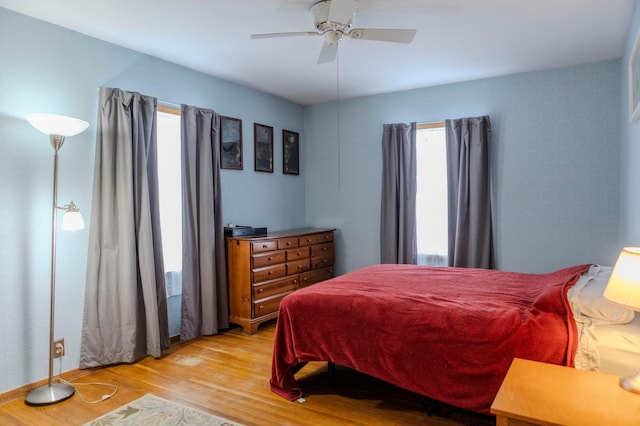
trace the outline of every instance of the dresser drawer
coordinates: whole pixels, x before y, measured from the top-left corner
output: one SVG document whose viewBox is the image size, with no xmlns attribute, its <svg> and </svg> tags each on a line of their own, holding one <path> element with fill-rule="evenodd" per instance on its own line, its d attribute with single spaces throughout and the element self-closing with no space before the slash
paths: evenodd
<svg viewBox="0 0 640 426">
<path fill-rule="evenodd" d="M 270 298 L 257 301 L 254 301 L 253 306 L 253 316 L 257 317 L 269 314 L 278 311 L 279 305 L 283 297 L 292 292 L 284 294 Z"/>
<path fill-rule="evenodd" d="M 260 240 L 258 241 L 251 241 L 251 247 L 252 253 L 258 253 L 262 252 L 273 251 L 277 249 L 277 240 Z"/>
<path fill-rule="evenodd" d="M 334 270 L 333 266 L 313 270 L 300 274 L 300 288 L 306 287 L 313 284 L 330 279 L 334 277 Z"/>
<path fill-rule="evenodd" d="M 287 275 L 295 274 L 307 271 L 310 269 L 310 260 L 308 257 L 307 259 L 295 260 L 296 261 L 287 262 L 286 265 Z"/>
<path fill-rule="evenodd" d="M 253 300 L 258 301 L 276 295 L 290 292 L 297 289 L 299 283 L 298 280 L 298 275 L 294 276 L 275 280 L 253 285 Z"/>
<path fill-rule="evenodd" d="M 288 261 L 292 261 L 300 259 L 309 258 L 310 256 L 310 251 L 309 247 L 298 247 L 298 248 L 286 250 L 286 260 Z"/>
<path fill-rule="evenodd" d="M 319 243 L 318 242 L 318 235 L 316 234 L 310 234 L 312 235 L 308 235 L 302 236 L 298 238 L 298 242 L 299 246 L 307 246 L 315 244 Z"/>
<path fill-rule="evenodd" d="M 277 240 L 277 245 L 278 249 L 282 250 L 283 249 L 287 249 L 291 248 L 298 247 L 299 243 L 299 239 L 296 237 L 290 237 L 288 238 L 281 238 Z"/>
<path fill-rule="evenodd" d="M 252 270 L 253 282 L 254 283 L 270 280 L 283 277 L 286 275 L 286 264 L 278 264 L 278 265 L 261 268 L 256 269 Z"/>
<path fill-rule="evenodd" d="M 318 243 L 332 242 L 334 239 L 334 235 L 333 231 L 329 232 L 324 232 L 317 235 Z"/>
<path fill-rule="evenodd" d="M 269 252 L 251 255 L 252 269 L 284 263 L 286 259 L 285 252 L 279 251 Z"/>
<path fill-rule="evenodd" d="M 319 256 L 326 255 L 334 253 L 334 245 L 333 242 L 319 244 L 311 246 L 311 256 L 316 257 L 314 256 Z"/>
<path fill-rule="evenodd" d="M 334 252 L 329 252 L 331 253 L 324 254 L 317 256 L 312 256 L 311 261 L 311 269 L 316 269 L 325 267 L 330 266 L 334 264 Z"/>
</svg>

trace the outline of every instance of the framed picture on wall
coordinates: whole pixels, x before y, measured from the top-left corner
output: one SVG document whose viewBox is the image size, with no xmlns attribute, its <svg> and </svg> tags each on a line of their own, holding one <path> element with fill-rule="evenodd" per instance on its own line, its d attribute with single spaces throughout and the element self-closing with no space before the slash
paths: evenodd
<svg viewBox="0 0 640 426">
<path fill-rule="evenodd" d="M 255 171 L 268 172 L 273 172 L 273 127 L 264 125 L 262 124 L 254 123 L 254 167 Z"/>
<path fill-rule="evenodd" d="M 640 32 L 636 38 L 629 62 L 629 91 L 630 113 L 630 118 L 631 122 L 636 122 L 640 117 L 640 54 L 639 50 L 640 46 Z"/>
<path fill-rule="evenodd" d="M 242 144 L 242 121 L 239 119 L 222 116 L 221 119 L 220 152 L 220 167 L 223 169 L 232 169 L 243 170 Z"/>
<path fill-rule="evenodd" d="M 287 130 L 283 130 L 283 174 L 299 175 L 299 134 L 295 132 Z"/>
</svg>

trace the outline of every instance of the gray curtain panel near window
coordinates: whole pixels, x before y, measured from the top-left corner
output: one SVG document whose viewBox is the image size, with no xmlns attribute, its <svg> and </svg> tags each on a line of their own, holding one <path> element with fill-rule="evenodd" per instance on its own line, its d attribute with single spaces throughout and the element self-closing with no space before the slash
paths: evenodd
<svg viewBox="0 0 640 426">
<path fill-rule="evenodd" d="M 477 268 L 495 268 L 494 261 L 492 227 L 490 156 L 491 130 L 489 115 L 480 117 L 445 120 L 447 145 L 448 200 L 449 222 L 449 242 L 448 246 L 449 266 Z"/>
<path fill-rule="evenodd" d="M 158 203 L 156 148 L 156 117 L 157 99 L 112 88 L 100 88 L 99 107 L 87 269 L 84 314 L 80 359 L 80 368 L 84 368 L 126 362 L 134 362 L 148 355 L 159 357 L 162 350 L 169 347 L 169 338 Z"/>
<path fill-rule="evenodd" d="M 384 124 L 383 129 L 382 148 L 383 154 L 381 204 L 380 249 L 381 263 L 404 264 L 415 264 L 417 260 L 416 221 L 415 213 L 416 203 L 416 123 L 406 124 Z"/>
<path fill-rule="evenodd" d="M 183 262 L 181 340 L 187 340 L 203 335 L 212 335 L 229 326 L 228 298 L 227 294 L 225 252 L 222 216 L 219 158 L 220 115 L 211 110 L 182 105 L 182 136 Z"/>
</svg>

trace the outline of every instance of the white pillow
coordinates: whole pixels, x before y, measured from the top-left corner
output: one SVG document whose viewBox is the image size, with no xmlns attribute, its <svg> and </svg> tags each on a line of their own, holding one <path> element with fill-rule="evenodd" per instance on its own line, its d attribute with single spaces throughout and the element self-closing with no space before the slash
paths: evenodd
<svg viewBox="0 0 640 426">
<path fill-rule="evenodd" d="M 580 312 L 573 312 L 577 315 L 580 314 L 595 319 L 598 323 L 621 324 L 630 323 L 633 319 L 635 314 L 633 310 L 613 302 L 605 298 L 603 294 L 609 278 L 606 274 L 598 274 L 598 277 L 581 277 L 581 281 L 575 284 L 577 287 L 570 297 L 572 304 Z"/>
</svg>

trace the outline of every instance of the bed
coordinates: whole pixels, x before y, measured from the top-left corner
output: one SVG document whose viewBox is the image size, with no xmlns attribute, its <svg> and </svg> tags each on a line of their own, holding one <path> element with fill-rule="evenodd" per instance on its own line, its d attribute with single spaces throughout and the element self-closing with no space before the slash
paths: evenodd
<svg viewBox="0 0 640 426">
<path fill-rule="evenodd" d="M 364 268 L 294 292 L 281 301 L 276 327 L 270 385 L 273 392 L 291 401 L 302 397 L 302 390 L 293 376 L 308 361 L 326 361 L 350 368 L 443 403 L 486 414 L 513 359 L 517 357 L 573 367 L 577 355 L 607 326 L 633 324 L 633 311 L 629 321 L 625 318 L 614 324 L 607 319 L 591 321 L 592 312 L 601 313 L 600 307 L 580 300 L 599 283 L 606 282 L 606 269 L 585 263 L 545 274 L 531 274 L 464 268 L 434 268 L 411 265 L 376 265 Z M 597 369 L 602 365 L 601 350 L 579 357 L 581 368 Z M 629 332 L 640 334 L 637 329 Z"/>
</svg>

